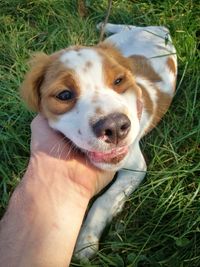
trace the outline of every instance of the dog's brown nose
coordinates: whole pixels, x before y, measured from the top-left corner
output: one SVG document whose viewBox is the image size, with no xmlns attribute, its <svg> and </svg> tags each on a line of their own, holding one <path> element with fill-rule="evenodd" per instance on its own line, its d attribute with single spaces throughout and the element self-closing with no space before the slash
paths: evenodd
<svg viewBox="0 0 200 267">
<path fill-rule="evenodd" d="M 98 138 L 102 137 L 103 139 L 106 143 L 110 143 L 117 144 L 126 137 L 130 129 L 131 123 L 129 119 L 125 114 L 121 113 L 113 113 L 99 120 L 95 123 L 92 125 L 93 131 Z"/>
</svg>

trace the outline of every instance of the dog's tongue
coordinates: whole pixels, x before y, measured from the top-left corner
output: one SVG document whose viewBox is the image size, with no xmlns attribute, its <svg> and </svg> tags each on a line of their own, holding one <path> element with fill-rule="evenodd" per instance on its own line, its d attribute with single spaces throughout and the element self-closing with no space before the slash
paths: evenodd
<svg viewBox="0 0 200 267">
<path fill-rule="evenodd" d="M 112 151 L 106 152 L 88 152 L 88 155 L 93 161 L 98 162 L 109 162 L 118 157 L 122 159 L 128 152 L 128 147 L 124 147 L 126 146 L 118 148 L 117 148 L 110 150 Z"/>
</svg>

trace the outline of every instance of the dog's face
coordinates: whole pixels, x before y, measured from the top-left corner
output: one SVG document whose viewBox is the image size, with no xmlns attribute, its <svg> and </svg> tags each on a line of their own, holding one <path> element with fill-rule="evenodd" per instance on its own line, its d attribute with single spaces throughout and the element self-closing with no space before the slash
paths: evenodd
<svg viewBox="0 0 200 267">
<path fill-rule="evenodd" d="M 58 52 L 50 56 L 43 54 L 37 54 L 33 60 L 32 68 L 27 75 L 22 87 L 22 95 L 24 99 L 31 108 L 44 114 L 48 120 L 51 127 L 61 132 L 68 138 L 78 147 L 85 152 L 92 163 L 98 167 L 103 169 L 116 170 L 122 167 L 128 156 L 130 147 L 136 138 L 139 132 L 139 124 L 142 106 L 140 89 L 135 82 L 128 59 L 124 58 L 115 48 L 103 45 L 96 47 L 73 47 Z"/>
</svg>

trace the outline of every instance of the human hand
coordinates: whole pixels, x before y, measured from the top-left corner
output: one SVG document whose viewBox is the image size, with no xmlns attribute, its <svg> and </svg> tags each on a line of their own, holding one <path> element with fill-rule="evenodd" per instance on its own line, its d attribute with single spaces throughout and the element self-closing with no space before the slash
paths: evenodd
<svg viewBox="0 0 200 267">
<path fill-rule="evenodd" d="M 23 267 L 30 266 L 44 267 L 55 266 L 69 266 L 75 244 L 84 216 L 89 200 L 113 179 L 113 174 L 98 169 L 90 164 L 87 160 L 84 154 L 80 153 L 77 149 L 72 149 L 72 145 L 64 136 L 50 128 L 46 119 L 39 115 L 33 120 L 31 127 L 32 132 L 31 141 L 31 154 L 29 163 L 26 171 L 19 185 L 15 190 L 12 196 L 9 204 L 8 211 L 4 217 L 0 228 L 0 254 L 2 266 L 19 266 Z"/>
<path fill-rule="evenodd" d="M 31 157 L 40 156 L 45 157 L 52 160 L 50 164 L 55 164 L 58 169 L 63 173 L 67 172 L 68 179 L 70 179 L 78 190 L 84 190 L 88 197 L 90 198 L 99 192 L 113 179 L 114 173 L 101 170 L 92 165 L 88 160 L 85 155 L 75 148 L 74 146 L 66 137 L 50 128 L 46 119 L 40 115 L 37 115 L 34 119 L 31 124 L 32 137 L 31 138 Z M 48 165 L 47 170 L 48 172 Z"/>
</svg>

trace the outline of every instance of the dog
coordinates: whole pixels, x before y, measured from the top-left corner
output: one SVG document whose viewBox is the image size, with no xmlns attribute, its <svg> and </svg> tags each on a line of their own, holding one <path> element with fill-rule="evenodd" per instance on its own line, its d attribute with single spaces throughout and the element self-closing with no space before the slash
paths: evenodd
<svg viewBox="0 0 200 267">
<path fill-rule="evenodd" d="M 50 126 L 64 134 L 76 146 L 84 152 L 91 163 L 100 169 L 118 171 L 117 178 L 104 194 L 98 197 L 91 207 L 83 224 L 76 245 L 75 252 L 78 258 L 91 258 L 98 249 L 98 242 L 105 227 L 122 208 L 127 198 L 139 185 L 145 176 L 146 170 L 146 164 L 139 145 L 140 139 L 154 128 L 166 112 L 173 98 L 176 86 L 177 68 L 177 62 L 176 51 L 167 28 L 158 26 L 140 27 L 128 25 L 117 25 L 108 23 L 104 26 L 106 34 L 111 34 L 107 39 L 95 46 L 88 47 L 82 46 L 72 46 L 57 52 L 49 56 L 43 53 L 36 54 L 33 59 L 31 70 L 27 73 L 21 89 L 23 99 L 32 110 L 40 112 L 47 118 Z M 98 28 L 102 27 L 101 23 Z"/>
</svg>

